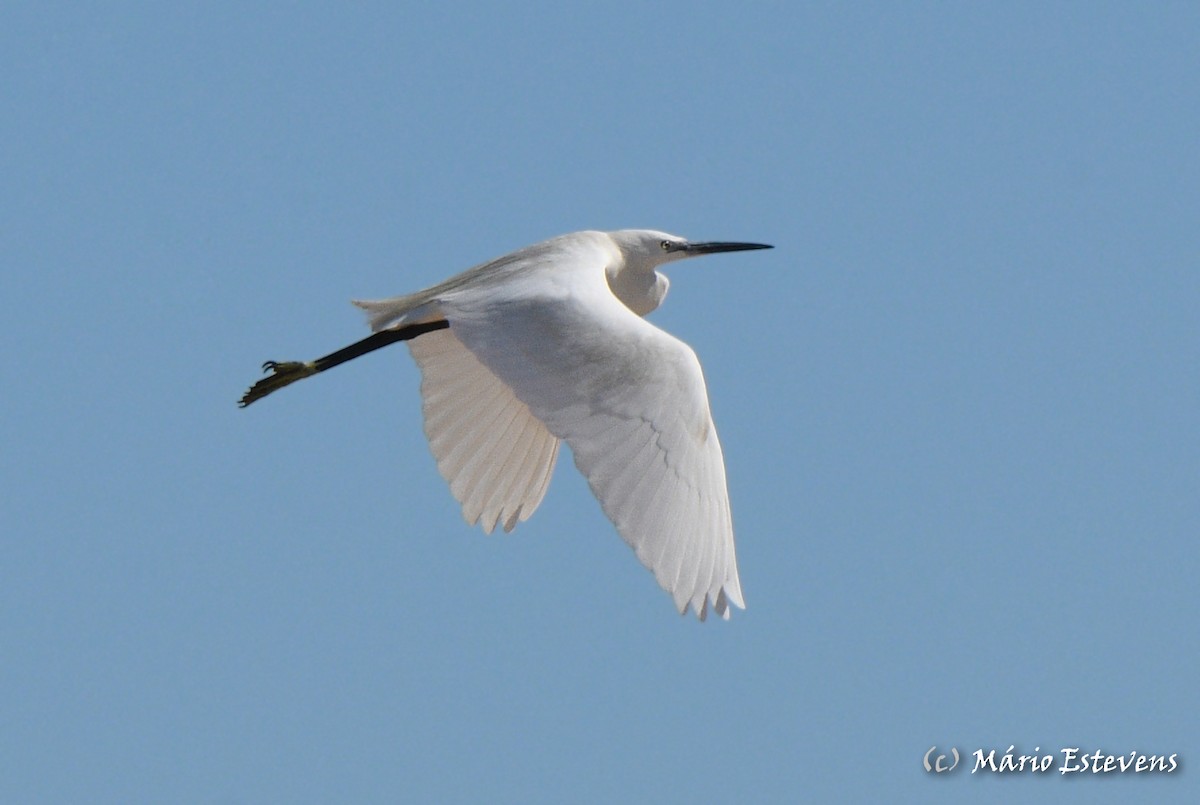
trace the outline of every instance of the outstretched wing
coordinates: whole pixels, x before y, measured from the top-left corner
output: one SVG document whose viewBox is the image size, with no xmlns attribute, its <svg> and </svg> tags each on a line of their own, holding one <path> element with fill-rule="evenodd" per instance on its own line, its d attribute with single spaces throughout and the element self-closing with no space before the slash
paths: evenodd
<svg viewBox="0 0 1200 805">
<path fill-rule="evenodd" d="M 421 391 L 425 431 L 441 474 L 447 480 L 468 524 L 480 523 L 485 532 L 490 534 L 499 522 L 507 533 L 531 516 L 545 495 L 555 464 L 559 442 L 518 398 L 447 329 L 424 334 L 406 343 L 422 372 Z"/>
<path fill-rule="evenodd" d="M 610 520 L 663 588 L 671 593 L 681 614 L 690 606 L 702 619 L 709 603 L 720 616 L 728 618 L 728 602 L 744 608 L 738 576 L 722 451 L 710 414 L 701 368 L 692 351 L 680 342 L 663 343 L 643 354 L 655 360 L 675 361 L 673 370 L 639 388 L 614 387 L 584 415 L 569 410 L 552 420 L 572 449 L 577 464 Z"/>
<path fill-rule="evenodd" d="M 609 291 L 601 262 L 590 271 L 571 269 L 571 276 L 507 287 L 502 293 L 452 294 L 439 300 L 453 334 L 525 404 L 553 435 L 566 440 L 608 518 L 683 613 L 689 606 L 703 619 L 708 605 L 727 619 L 730 604 L 744 608 L 738 576 L 722 452 L 710 412 L 702 371 L 694 352 L 684 343 L 647 322 L 622 305 Z"/>
</svg>

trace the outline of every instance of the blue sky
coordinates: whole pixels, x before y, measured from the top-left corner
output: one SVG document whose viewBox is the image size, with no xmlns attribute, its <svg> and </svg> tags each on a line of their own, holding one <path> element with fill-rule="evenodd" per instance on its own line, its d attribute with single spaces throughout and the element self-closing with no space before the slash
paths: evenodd
<svg viewBox="0 0 1200 805">
<path fill-rule="evenodd" d="M 3 415 L 0 419 L 0 799 L 7 801 L 1099 801 L 1196 801 L 1196 714 L 1200 345 L 1200 13 L 1194 4 L 608 4 L 273 6 L 182 4 L 6 5 L 0 30 L 0 234 Z M 652 320 L 689 342 L 701 357 L 725 451 L 746 609 L 728 623 L 682 619 L 612 529 L 569 461 L 562 461 L 541 510 L 512 534 L 487 537 L 464 524 L 423 440 L 415 366 L 401 347 L 368 356 L 241 411 L 234 404 L 264 359 L 311 359 L 367 334 L 349 299 L 403 293 L 530 242 L 575 229 L 628 227 L 776 244 L 775 251 L 708 258 L 671 267 L 672 295 Z M 920 758 L 930 748 L 1179 753 L 1184 767 L 1173 775 L 926 775 Z"/>
</svg>

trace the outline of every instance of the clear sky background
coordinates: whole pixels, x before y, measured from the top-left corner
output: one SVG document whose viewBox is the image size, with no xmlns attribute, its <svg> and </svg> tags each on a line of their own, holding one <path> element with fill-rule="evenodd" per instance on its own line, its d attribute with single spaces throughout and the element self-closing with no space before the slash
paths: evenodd
<svg viewBox="0 0 1200 805">
<path fill-rule="evenodd" d="M 0 15 L 0 400 L 0 799 L 6 802 L 785 801 L 1199 801 L 1197 536 L 1200 531 L 1200 11 L 1194 3 L 728 4 L 676 2 L 486 5 L 6 4 Z M 367 334 L 349 299 L 414 291 L 478 262 L 564 231 L 629 227 L 776 244 L 775 251 L 713 257 L 671 267 L 672 295 L 653 319 L 700 354 L 725 451 L 746 609 L 728 623 L 682 618 L 620 539 L 565 456 L 539 512 L 511 536 L 467 528 L 423 441 L 415 365 L 401 346 L 374 354 L 239 411 L 235 403 L 265 359 L 312 359 Z M 1015 750 L 1180 753 L 1175 775 L 926 775 L 920 761 L 929 747 Z"/>
</svg>

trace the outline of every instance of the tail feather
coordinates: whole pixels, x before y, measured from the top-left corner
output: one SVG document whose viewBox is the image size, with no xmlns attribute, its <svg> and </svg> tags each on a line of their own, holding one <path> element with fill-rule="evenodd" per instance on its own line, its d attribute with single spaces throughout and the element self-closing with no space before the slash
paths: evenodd
<svg viewBox="0 0 1200 805">
<path fill-rule="evenodd" d="M 421 307 L 425 301 L 422 294 L 410 294 L 379 300 L 352 300 L 353 304 L 365 311 L 372 331 L 378 332 L 398 324 L 413 324 L 423 322 Z"/>
</svg>

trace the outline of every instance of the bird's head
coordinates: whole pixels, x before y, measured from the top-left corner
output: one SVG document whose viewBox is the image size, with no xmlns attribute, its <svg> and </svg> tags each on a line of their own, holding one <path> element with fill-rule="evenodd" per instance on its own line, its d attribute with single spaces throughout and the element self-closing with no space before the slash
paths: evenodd
<svg viewBox="0 0 1200 805">
<path fill-rule="evenodd" d="M 716 253 L 774 248 L 765 244 L 738 242 L 691 242 L 684 238 L 655 230 L 620 230 L 608 233 L 621 254 L 622 260 L 609 267 L 608 276 L 610 287 L 615 295 L 635 313 L 645 315 L 658 307 L 665 297 L 669 286 L 668 278 L 656 271 L 659 266 L 684 258 Z"/>
</svg>

